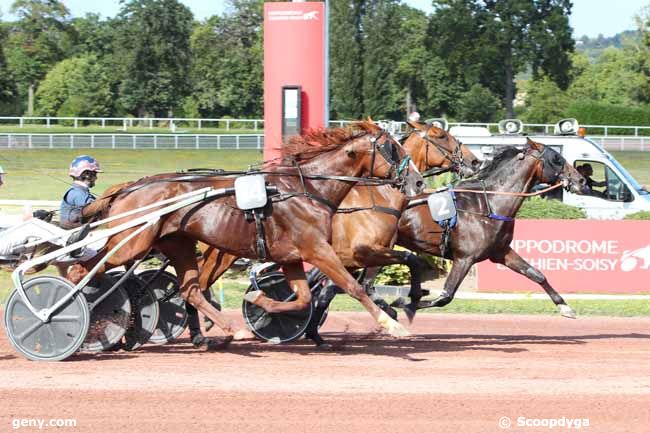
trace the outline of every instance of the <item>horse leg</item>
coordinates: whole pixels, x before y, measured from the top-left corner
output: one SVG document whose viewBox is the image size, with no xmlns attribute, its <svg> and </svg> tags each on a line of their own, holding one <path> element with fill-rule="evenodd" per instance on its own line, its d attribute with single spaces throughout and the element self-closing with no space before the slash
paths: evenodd
<svg viewBox="0 0 650 433">
<path fill-rule="evenodd" d="M 454 259 L 452 268 L 447 278 L 442 292 L 435 300 L 429 301 L 424 301 L 419 303 L 418 308 L 442 307 L 448 304 L 452 301 L 459 286 L 466 276 L 474 262 L 473 257 L 466 257 L 461 259 Z"/>
<path fill-rule="evenodd" d="M 199 284 L 199 276 L 197 260 L 195 254 L 195 242 L 187 239 L 181 239 L 175 238 L 159 242 L 156 247 L 160 251 L 171 260 L 171 264 L 175 268 L 180 284 L 180 294 L 186 301 L 214 322 L 232 339 L 235 332 L 235 327 L 232 321 L 220 312 L 205 299 Z"/>
<path fill-rule="evenodd" d="M 315 307 L 310 321 L 305 332 L 305 336 L 313 341 L 318 347 L 328 348 L 330 347 L 321 336 L 318 329 L 321 323 L 323 316 L 329 307 L 330 304 L 340 289 L 329 280 L 322 289 L 315 295 Z"/>
<path fill-rule="evenodd" d="M 381 246 L 363 246 L 354 249 L 354 258 L 360 263 L 362 263 L 366 266 L 382 266 L 394 264 L 401 264 L 406 265 L 409 269 L 411 286 L 409 294 L 411 302 L 405 305 L 401 304 L 409 322 L 412 323 L 414 317 L 419 303 L 424 294 L 421 287 L 422 271 L 429 268 L 427 262 L 410 251 L 398 250 Z M 373 289 L 369 289 L 372 291 L 369 294 L 373 300 L 383 310 L 387 312 L 386 307 L 391 308 L 383 299 L 375 294 Z"/>
<path fill-rule="evenodd" d="M 283 265 L 283 271 L 289 285 L 296 293 L 296 299 L 288 302 L 274 300 L 268 297 L 261 291 L 254 291 L 247 293 L 244 297 L 245 300 L 258 306 L 270 313 L 281 313 L 306 309 L 311 302 L 311 292 L 301 263 L 295 264 Z"/>
<path fill-rule="evenodd" d="M 544 289 L 554 303 L 559 309 L 561 315 L 568 318 L 576 318 L 576 313 L 553 288 L 548 282 L 546 278 L 542 273 L 527 262 L 511 248 L 509 246 L 504 255 L 489 258 L 495 263 L 499 263 L 537 283 Z"/>
<path fill-rule="evenodd" d="M 313 245 L 311 249 L 303 252 L 305 261 L 317 267 L 329 277 L 334 283 L 348 294 L 360 302 L 383 329 L 387 331 L 390 335 L 398 337 L 410 335 L 407 329 L 379 308 L 370 298 L 364 289 L 350 274 L 343 265 L 330 244 L 325 243 Z"/>
</svg>

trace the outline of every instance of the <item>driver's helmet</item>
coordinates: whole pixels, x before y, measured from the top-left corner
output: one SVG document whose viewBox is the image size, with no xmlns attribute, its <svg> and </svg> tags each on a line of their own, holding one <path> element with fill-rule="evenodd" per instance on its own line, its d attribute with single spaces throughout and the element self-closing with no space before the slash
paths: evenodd
<svg viewBox="0 0 650 433">
<path fill-rule="evenodd" d="M 71 162 L 69 170 L 69 175 L 74 178 L 78 178 L 86 171 L 101 172 L 100 163 L 92 157 L 87 155 L 83 155 L 76 158 Z"/>
<path fill-rule="evenodd" d="M 408 117 L 408 120 L 412 122 L 419 122 L 420 120 L 420 114 L 416 111 L 414 111 L 410 113 Z"/>
</svg>

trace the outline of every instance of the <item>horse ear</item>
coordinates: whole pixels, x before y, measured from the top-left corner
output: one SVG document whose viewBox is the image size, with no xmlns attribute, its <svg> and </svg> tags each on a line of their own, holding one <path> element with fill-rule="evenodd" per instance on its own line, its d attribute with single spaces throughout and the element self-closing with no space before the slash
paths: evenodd
<svg viewBox="0 0 650 433">
<path fill-rule="evenodd" d="M 407 124 L 414 129 L 416 129 L 422 131 L 426 131 L 426 125 L 419 122 L 415 122 L 413 121 L 407 120 Z"/>
<path fill-rule="evenodd" d="M 368 116 L 367 121 L 368 119 L 368 122 L 374 123 L 373 118 L 372 120 L 371 116 Z"/>
<path fill-rule="evenodd" d="M 527 145 L 533 149 L 538 151 L 542 151 L 543 149 L 543 145 L 540 143 L 534 141 L 527 137 Z"/>
</svg>

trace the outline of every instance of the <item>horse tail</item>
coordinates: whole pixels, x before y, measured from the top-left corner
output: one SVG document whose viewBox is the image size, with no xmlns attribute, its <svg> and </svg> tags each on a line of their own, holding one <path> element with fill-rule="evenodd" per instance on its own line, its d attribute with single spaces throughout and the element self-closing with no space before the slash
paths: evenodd
<svg viewBox="0 0 650 433">
<path fill-rule="evenodd" d="M 82 210 L 82 217 L 85 221 L 97 216 L 104 216 L 108 210 L 112 202 L 116 197 L 120 191 L 132 183 L 133 182 L 126 182 L 114 185 L 110 187 L 95 201 L 85 206 Z"/>
</svg>

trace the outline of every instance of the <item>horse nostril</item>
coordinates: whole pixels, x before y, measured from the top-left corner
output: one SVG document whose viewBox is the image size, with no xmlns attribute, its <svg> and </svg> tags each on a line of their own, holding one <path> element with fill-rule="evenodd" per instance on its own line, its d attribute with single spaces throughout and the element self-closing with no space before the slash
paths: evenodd
<svg viewBox="0 0 650 433">
<path fill-rule="evenodd" d="M 416 183 L 416 187 L 420 188 L 421 187 L 425 184 L 424 183 L 423 181 L 417 181 Z"/>
</svg>

